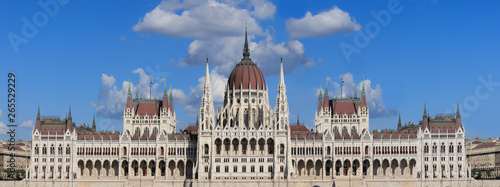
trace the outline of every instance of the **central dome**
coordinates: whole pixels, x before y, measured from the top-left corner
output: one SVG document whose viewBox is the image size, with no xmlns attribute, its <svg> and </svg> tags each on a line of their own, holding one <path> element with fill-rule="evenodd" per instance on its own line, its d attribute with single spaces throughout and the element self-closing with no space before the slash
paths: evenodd
<svg viewBox="0 0 500 187">
<path fill-rule="evenodd" d="M 252 62 L 253 61 L 249 58 L 250 54 L 250 51 L 248 47 L 247 37 L 247 33 L 245 30 L 245 42 L 243 52 L 243 57 L 233 70 L 229 76 L 227 85 L 230 90 L 241 89 L 254 89 L 265 90 L 265 82 L 264 77 L 262 73 L 256 64 Z"/>
</svg>

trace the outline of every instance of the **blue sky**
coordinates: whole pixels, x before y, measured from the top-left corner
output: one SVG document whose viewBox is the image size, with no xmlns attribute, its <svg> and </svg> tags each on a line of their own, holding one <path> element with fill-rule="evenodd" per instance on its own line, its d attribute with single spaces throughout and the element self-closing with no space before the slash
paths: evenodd
<svg viewBox="0 0 500 187">
<path fill-rule="evenodd" d="M 498 137 L 499 126 L 495 115 L 500 104 L 500 80 L 498 59 L 500 59 L 500 26 L 498 22 L 500 3 L 496 1 L 329 1 L 267 1 L 263 0 L 237 1 L 113 1 L 44 0 L 40 1 L 0 1 L 0 56 L 1 68 L 0 105 L 0 139 L 4 141 L 7 121 L 7 72 L 15 72 L 17 76 L 17 121 L 24 126 L 17 129 L 17 138 L 29 139 L 39 105 L 43 116 L 66 116 L 70 105 L 74 123 L 91 123 L 94 114 L 100 130 L 122 130 L 121 114 L 129 78 L 135 91 L 138 84 L 140 97 L 147 97 L 150 75 L 154 81 L 153 94 L 160 97 L 166 77 L 167 88 L 172 85 L 178 124 L 176 129 L 183 129 L 189 124 L 195 123 L 204 75 L 205 57 L 209 58 L 213 91 L 216 106 L 220 104 L 225 84 L 230 71 L 241 57 L 245 19 L 248 23 L 251 57 L 263 71 L 269 88 L 269 101 L 274 106 L 279 70 L 279 58 L 283 57 L 291 121 L 295 121 L 299 113 L 301 122 L 312 128 L 320 85 L 324 88 L 326 78 L 331 97 L 339 95 L 338 84 L 342 75 L 346 81 L 344 97 L 352 96 L 355 84 L 359 86 L 365 76 L 371 112 L 370 129 L 396 128 L 399 112 L 404 122 L 418 122 L 422 116 L 424 102 L 431 115 L 455 112 L 457 101 L 460 105 L 468 138 Z M 38 2 L 54 5 L 46 11 Z M 377 17 L 373 15 L 390 15 L 390 20 L 383 16 Z M 36 32 L 26 26 L 32 24 Z"/>
</svg>

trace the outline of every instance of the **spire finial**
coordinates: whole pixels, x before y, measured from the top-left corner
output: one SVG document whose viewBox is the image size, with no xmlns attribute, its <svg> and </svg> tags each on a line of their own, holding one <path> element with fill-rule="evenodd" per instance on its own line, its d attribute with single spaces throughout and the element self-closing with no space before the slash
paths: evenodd
<svg viewBox="0 0 500 187">
<path fill-rule="evenodd" d="M 40 110 L 40 106 L 38 106 L 37 116 L 36 120 L 38 121 L 41 120 Z"/>
<path fill-rule="evenodd" d="M 283 66 L 282 59 L 281 57 L 280 70 L 279 86 L 283 86 L 285 85 L 284 80 L 284 75 Z"/>
<path fill-rule="evenodd" d="M 298 112 L 297 117 L 297 125 L 300 125 L 299 114 Z"/>
<path fill-rule="evenodd" d="M 402 125 L 401 120 L 401 116 L 399 112 L 398 128 L 399 129 L 401 129 Z"/>
<path fill-rule="evenodd" d="M 129 80 L 128 84 L 129 82 L 128 93 L 128 97 L 131 97 L 131 87 L 130 78 L 129 76 Z"/>
<path fill-rule="evenodd" d="M 354 94 L 354 98 L 355 98 L 359 97 L 357 95 L 357 86 L 355 83 Z"/>
<path fill-rule="evenodd" d="M 165 88 L 167 88 L 166 79 L 165 77 L 164 88 L 164 97 L 168 97 L 167 89 Z"/>
<path fill-rule="evenodd" d="M 173 98 L 172 89 L 172 85 L 170 85 L 170 94 L 169 99 L 171 102 Z"/>
<path fill-rule="evenodd" d="M 135 96 L 135 100 L 138 100 L 139 99 L 138 90 L 138 85 L 136 85 L 136 91 Z"/>
<path fill-rule="evenodd" d="M 425 120 L 428 116 L 427 115 L 426 104 L 424 104 L 424 112 L 423 117 Z"/>
<path fill-rule="evenodd" d="M 243 55 L 244 59 L 249 59 L 250 53 L 250 51 L 248 47 L 247 31 L 247 20 L 245 23 L 245 42 L 243 51 Z"/>
<path fill-rule="evenodd" d="M 365 95 L 365 79 L 363 74 L 363 78 L 362 91 L 362 95 Z"/>
<path fill-rule="evenodd" d="M 93 116 L 92 129 L 95 130 L 96 130 L 95 116 L 94 114 Z"/>
<path fill-rule="evenodd" d="M 67 119 L 70 120 L 72 120 L 71 110 L 71 106 L 69 106 L 69 111 Z"/>
<path fill-rule="evenodd" d="M 456 118 L 461 118 L 460 112 L 459 109 L 459 103 L 457 100 L 457 105 Z"/>
</svg>

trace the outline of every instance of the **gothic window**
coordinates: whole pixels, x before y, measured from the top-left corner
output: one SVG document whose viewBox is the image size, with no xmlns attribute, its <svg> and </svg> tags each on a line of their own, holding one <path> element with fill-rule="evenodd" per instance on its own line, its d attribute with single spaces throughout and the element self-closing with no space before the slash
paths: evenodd
<svg viewBox="0 0 500 187">
<path fill-rule="evenodd" d="M 242 149 L 242 153 L 245 154 L 246 154 L 247 146 L 248 142 L 247 139 L 242 139 L 241 141 Z"/>
<path fill-rule="evenodd" d="M 205 155 L 209 154 L 209 148 L 208 144 L 205 144 L 204 147 L 204 153 Z"/>
<path fill-rule="evenodd" d="M 261 138 L 260 140 L 259 138 L 259 149 L 260 151 L 264 151 L 265 141 L 265 140 Z"/>
<path fill-rule="evenodd" d="M 274 141 L 270 138 L 267 140 L 268 148 L 268 154 L 274 154 L 274 150 L 273 149 L 274 145 Z"/>
<path fill-rule="evenodd" d="M 442 143 L 441 148 L 441 153 L 445 153 L 445 147 L 444 143 Z"/>
<path fill-rule="evenodd" d="M 248 111 L 246 108 L 244 111 L 244 123 L 247 128 L 250 128 L 248 124 Z"/>
<path fill-rule="evenodd" d="M 449 153 L 453 153 L 454 151 L 453 143 L 450 143 L 449 149 Z"/>
<path fill-rule="evenodd" d="M 432 153 L 437 153 L 437 146 L 435 142 L 432 149 Z"/>
<path fill-rule="evenodd" d="M 225 151 L 229 151 L 230 149 L 230 140 L 226 138 L 224 141 L 225 149 Z"/>
<path fill-rule="evenodd" d="M 135 135 L 136 133 L 140 139 L 140 129 L 138 126 L 135 131 Z"/>
<path fill-rule="evenodd" d="M 280 144 L 280 154 L 284 154 L 284 145 L 282 144 Z"/>
<path fill-rule="evenodd" d="M 250 141 L 250 146 L 252 151 L 255 151 L 256 149 L 256 140 L 252 138 Z"/>
<path fill-rule="evenodd" d="M 426 142 L 424 148 L 424 153 L 429 153 L 429 146 Z"/>
<path fill-rule="evenodd" d="M 235 140 L 234 138 L 232 142 L 233 146 L 233 150 L 237 152 L 238 150 L 239 143 L 238 139 L 235 138 Z"/>
<path fill-rule="evenodd" d="M 153 129 L 153 134 L 157 135 L 158 131 L 158 129 L 159 128 L 155 127 Z"/>
<path fill-rule="evenodd" d="M 356 130 L 356 127 L 354 126 L 352 126 L 351 131 L 351 136 L 355 134 Z"/>
<path fill-rule="evenodd" d="M 335 136 L 338 131 L 338 127 L 336 125 L 333 129 L 333 133 Z"/>
<path fill-rule="evenodd" d="M 217 139 L 215 140 L 216 148 L 216 153 L 219 154 L 220 154 L 222 141 L 220 140 L 222 139 Z"/>
<path fill-rule="evenodd" d="M 345 136 L 348 132 L 348 130 L 346 126 L 344 126 L 342 130 L 342 136 Z"/>
<path fill-rule="evenodd" d="M 144 134 L 148 137 L 149 137 L 149 129 L 147 126 L 144 130 Z"/>
</svg>

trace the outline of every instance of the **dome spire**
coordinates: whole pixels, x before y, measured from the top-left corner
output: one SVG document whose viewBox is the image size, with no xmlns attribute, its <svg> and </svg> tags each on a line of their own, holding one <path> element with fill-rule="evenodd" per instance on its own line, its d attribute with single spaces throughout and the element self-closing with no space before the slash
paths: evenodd
<svg viewBox="0 0 500 187">
<path fill-rule="evenodd" d="M 247 31 L 247 22 L 245 22 L 245 42 L 243 52 L 243 56 L 244 58 L 242 59 L 249 59 L 250 53 L 250 51 L 248 47 Z"/>
</svg>

